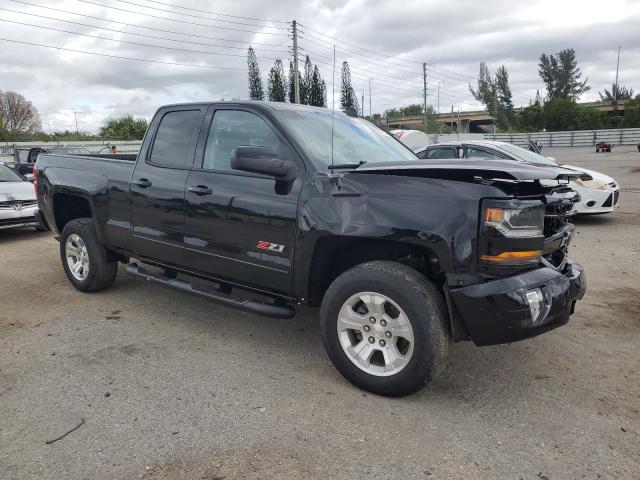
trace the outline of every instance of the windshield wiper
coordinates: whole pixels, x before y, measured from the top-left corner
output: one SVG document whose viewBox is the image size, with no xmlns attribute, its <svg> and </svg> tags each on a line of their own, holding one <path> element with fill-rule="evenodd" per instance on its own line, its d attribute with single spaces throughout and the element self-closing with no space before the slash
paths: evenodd
<svg viewBox="0 0 640 480">
<path fill-rule="evenodd" d="M 361 161 L 357 163 L 346 164 L 342 164 L 330 165 L 329 164 L 328 169 L 332 170 L 335 169 L 355 169 L 367 163 L 366 161 Z"/>
</svg>

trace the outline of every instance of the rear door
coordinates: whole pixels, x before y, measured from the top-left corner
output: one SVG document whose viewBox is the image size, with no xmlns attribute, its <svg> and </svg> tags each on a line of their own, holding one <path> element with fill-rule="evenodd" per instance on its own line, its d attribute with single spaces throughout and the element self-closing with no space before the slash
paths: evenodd
<svg viewBox="0 0 640 480">
<path fill-rule="evenodd" d="M 149 131 L 155 132 L 151 140 L 140 153 L 131 181 L 131 191 L 132 245 L 137 256 L 164 264 L 180 266 L 183 260 L 185 206 L 184 201 L 184 189 L 188 173 L 193 164 L 196 145 L 206 110 L 206 106 L 190 105 L 179 107 L 168 107 L 159 111 L 154 119 Z"/>
<path fill-rule="evenodd" d="M 271 291 L 290 293 L 292 286 L 292 270 L 296 232 L 297 207 L 304 168 L 300 160 L 274 125 L 258 111 L 253 111 L 248 107 L 212 107 L 205 122 L 210 128 L 202 135 L 198 150 L 202 152 L 188 177 L 186 186 L 185 257 L 190 269 L 206 275 Z M 292 158 L 298 164 L 298 177 L 291 183 L 276 182 L 272 177 L 233 170 L 230 165 L 231 154 L 236 146 L 269 146 L 283 158 Z"/>
</svg>

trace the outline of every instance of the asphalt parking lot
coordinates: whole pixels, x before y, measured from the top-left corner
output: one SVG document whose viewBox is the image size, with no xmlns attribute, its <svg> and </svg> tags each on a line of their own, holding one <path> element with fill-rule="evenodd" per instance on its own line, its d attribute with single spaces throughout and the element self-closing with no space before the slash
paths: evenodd
<svg viewBox="0 0 640 480">
<path fill-rule="evenodd" d="M 565 162 L 598 170 L 613 176 L 622 186 L 621 208 L 615 214 L 579 219 L 571 255 L 587 270 L 589 290 L 567 326 L 530 340 L 509 345 L 479 348 L 467 342 L 455 344 L 447 371 L 419 394 L 399 399 L 377 397 L 354 388 L 333 369 L 321 345 L 316 311 L 303 308 L 293 320 L 275 320 L 246 314 L 132 278 L 122 271 L 112 289 L 96 294 L 83 294 L 73 289 L 64 276 L 53 234 L 28 231 L 0 231 L 0 479 L 169 478 L 207 479 L 260 478 L 363 478 L 638 479 L 640 468 L 640 156 L 632 146 L 615 148 L 611 154 L 594 154 L 591 149 L 548 149 L 544 152 Z M 46 445 L 81 422 L 85 423 L 61 440 Z"/>
</svg>

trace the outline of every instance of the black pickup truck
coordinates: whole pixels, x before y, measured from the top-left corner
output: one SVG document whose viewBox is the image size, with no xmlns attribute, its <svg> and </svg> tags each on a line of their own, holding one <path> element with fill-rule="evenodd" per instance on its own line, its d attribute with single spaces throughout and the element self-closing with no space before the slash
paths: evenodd
<svg viewBox="0 0 640 480">
<path fill-rule="evenodd" d="M 335 367 L 356 386 L 385 395 L 404 395 L 420 389 L 444 365 L 450 342 L 471 339 L 479 346 L 509 342 L 540 334 L 567 322 L 577 300 L 583 297 L 586 287 L 584 270 L 566 256 L 573 229 L 568 217 L 572 207 L 566 181 L 580 174 L 566 169 L 495 161 L 448 160 L 444 164 L 420 159 L 390 135 L 366 121 L 316 108 L 278 103 L 240 102 L 172 105 L 160 108 L 151 122 L 138 155 L 40 155 L 34 173 L 42 221 L 59 234 L 61 260 L 68 279 L 79 291 L 92 292 L 110 287 L 116 276 L 118 262 L 125 262 L 129 273 L 246 311 L 278 318 L 292 318 L 295 305 L 320 306 L 322 340 Z"/>
</svg>

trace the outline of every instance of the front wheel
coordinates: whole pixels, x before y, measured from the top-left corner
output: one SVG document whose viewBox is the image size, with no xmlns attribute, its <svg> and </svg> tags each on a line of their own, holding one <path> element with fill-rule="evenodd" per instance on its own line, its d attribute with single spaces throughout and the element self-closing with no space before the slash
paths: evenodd
<svg viewBox="0 0 640 480">
<path fill-rule="evenodd" d="M 390 396 L 402 396 L 415 392 L 436 376 L 444 365 L 450 344 L 450 335 L 447 327 L 445 306 L 442 294 L 423 275 L 411 268 L 395 262 L 375 261 L 357 266 L 339 276 L 331 285 L 324 296 L 320 313 L 323 343 L 333 364 L 340 373 L 353 384 L 373 393 Z"/>
<path fill-rule="evenodd" d="M 88 218 L 82 218 L 71 221 L 64 226 L 60 239 L 60 253 L 63 266 L 68 279 L 75 288 L 84 292 L 93 292 L 105 289 L 112 285 L 117 275 L 117 262 L 110 257 L 109 253 L 99 241 L 95 229 L 93 220 Z"/>
</svg>

